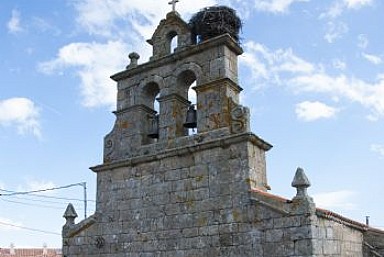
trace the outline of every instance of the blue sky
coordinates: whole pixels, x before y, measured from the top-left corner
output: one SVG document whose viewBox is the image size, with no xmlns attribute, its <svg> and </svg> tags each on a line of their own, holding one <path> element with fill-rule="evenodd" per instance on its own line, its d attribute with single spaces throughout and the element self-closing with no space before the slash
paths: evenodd
<svg viewBox="0 0 384 257">
<path fill-rule="evenodd" d="M 181 0 L 176 8 L 185 20 L 201 8 L 217 4 L 226 4 L 236 9 L 243 20 L 242 45 L 245 52 L 240 59 L 240 83 L 243 88 L 242 102 L 251 108 L 252 131 L 275 146 L 267 155 L 268 180 L 273 193 L 289 198 L 295 196 L 295 191 L 290 185 L 297 166 L 304 168 L 313 185 L 308 191 L 315 199 L 317 206 L 330 209 L 363 223 L 368 214 L 372 225 L 384 228 L 384 208 L 379 199 L 384 193 L 383 181 L 384 147 L 384 41 L 383 22 L 384 2 L 380 0 L 193 0 Z M 124 69 L 128 62 L 128 54 L 134 50 L 141 55 L 140 62 L 148 61 L 151 50 L 144 40 L 149 38 L 160 20 L 171 10 L 168 1 L 150 0 L 0 0 L 0 153 L 0 189 L 17 192 L 54 188 L 81 182 L 87 182 L 89 200 L 95 200 L 96 176 L 87 168 L 102 163 L 102 138 L 111 130 L 114 120 L 113 112 L 116 96 L 116 85 L 108 76 Z M 65 221 L 62 216 L 68 202 L 73 202 L 81 219 L 83 214 L 83 189 L 80 185 L 67 188 L 45 192 L 39 195 L 4 195 L 11 192 L 1 191 L 0 202 L 0 247 L 8 247 L 12 242 L 17 247 L 40 247 L 45 243 L 51 247 L 61 247 L 61 227 Z M 89 201 L 88 215 L 94 210 L 94 202 Z M 42 230 L 47 233 L 29 230 L 25 228 Z"/>
</svg>

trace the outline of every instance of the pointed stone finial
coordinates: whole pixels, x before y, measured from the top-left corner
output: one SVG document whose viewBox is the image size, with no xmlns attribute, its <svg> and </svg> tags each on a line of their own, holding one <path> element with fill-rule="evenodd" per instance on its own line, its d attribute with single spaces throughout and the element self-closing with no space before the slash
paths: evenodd
<svg viewBox="0 0 384 257">
<path fill-rule="evenodd" d="M 125 68 L 127 69 L 131 69 L 137 67 L 138 63 L 138 58 L 139 60 L 140 56 L 138 53 L 134 52 L 133 52 L 128 55 L 128 56 L 130 60 L 130 64 Z"/>
<path fill-rule="evenodd" d="M 315 210 L 315 205 L 313 201 L 312 197 L 309 196 L 307 192 L 307 188 L 311 186 L 311 184 L 303 169 L 299 167 L 296 171 L 294 178 L 291 185 L 296 188 L 297 192 L 296 196 L 293 198 L 293 202 L 297 202 L 302 203 L 297 207 L 299 207 L 297 211 L 300 212 L 311 212 Z"/>
<path fill-rule="evenodd" d="M 305 173 L 303 169 L 299 167 L 296 171 L 295 176 L 293 180 L 291 186 L 297 188 L 299 194 L 299 188 L 301 192 L 300 193 L 305 193 L 306 195 L 306 189 L 311 186 L 310 182 Z"/>
<path fill-rule="evenodd" d="M 66 222 L 65 226 L 70 226 L 75 224 L 75 220 L 78 216 L 73 205 L 70 203 L 69 203 L 63 216 L 66 220 Z"/>
</svg>

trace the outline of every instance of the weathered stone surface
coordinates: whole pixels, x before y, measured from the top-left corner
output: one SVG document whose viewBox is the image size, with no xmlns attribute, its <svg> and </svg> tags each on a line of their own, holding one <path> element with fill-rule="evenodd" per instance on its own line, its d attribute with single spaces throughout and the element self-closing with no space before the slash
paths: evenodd
<svg viewBox="0 0 384 257">
<path fill-rule="evenodd" d="M 237 56 L 243 52 L 237 42 L 226 34 L 196 44 L 187 25 L 176 12 L 171 12 L 159 25 L 149 42 L 153 47 L 153 56 L 148 63 L 137 64 L 138 54 L 134 53 L 130 55 L 131 62 L 127 69 L 111 77 L 118 83 L 116 121 L 113 129 L 104 139 L 104 163 L 91 169 L 97 173 L 97 196 L 96 213 L 87 219 L 75 224 L 76 212 L 69 206 L 65 216 L 67 222 L 63 229 L 63 255 L 67 257 L 126 257 L 188 257 L 205 256 L 252 257 L 362 257 L 366 257 L 382 253 L 383 232 L 370 230 L 365 226 L 330 212 L 315 208 L 315 204 L 306 191 L 310 184 L 302 169 L 298 171 L 291 186 L 297 187 L 297 194 L 291 201 L 266 192 L 270 189 L 267 180 L 265 154 L 272 146 L 250 132 L 249 110 L 238 102 L 242 88 L 238 85 Z M 192 135 L 183 125 L 188 107 L 194 99 L 189 98 L 188 92 L 194 81 L 197 98 L 197 131 Z M 147 135 L 156 114 L 159 118 L 159 137 L 150 139 Z M 171 50 L 171 38 L 178 36 L 178 49 Z"/>
</svg>

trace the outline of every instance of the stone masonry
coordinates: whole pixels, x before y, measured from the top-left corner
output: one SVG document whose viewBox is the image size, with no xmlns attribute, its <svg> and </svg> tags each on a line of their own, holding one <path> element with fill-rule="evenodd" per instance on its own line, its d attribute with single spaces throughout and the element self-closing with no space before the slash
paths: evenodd
<svg viewBox="0 0 384 257">
<path fill-rule="evenodd" d="M 63 256 L 68 257 L 195 257 L 200 256 L 257 257 L 357 257 L 384 256 L 384 232 L 353 221 L 332 212 L 316 208 L 315 204 L 307 192 L 310 183 L 303 170 L 298 167 L 292 183 L 298 193 L 291 199 L 285 199 L 267 192 L 270 188 L 267 181 L 265 153 L 273 147 L 250 131 L 249 109 L 240 104 L 239 95 L 242 89 L 238 84 L 238 57 L 243 52 L 238 42 L 227 33 L 198 42 L 188 25 L 176 11 L 171 11 L 160 23 L 148 43 L 153 46 L 153 54 L 149 61 L 142 64 L 137 63 L 140 57 L 137 53 L 129 54 L 130 62 L 125 70 L 111 76 L 118 86 L 116 121 L 113 130 L 104 138 L 104 160 L 102 164 L 91 169 L 97 174 L 97 199 L 96 212 L 88 218 L 75 224 L 77 213 L 70 203 L 65 213 L 66 223 L 63 227 Z M 184 125 L 192 101 L 196 108 L 196 133 L 191 134 Z M 192 86 L 197 96 L 196 102 L 187 95 Z M 173 50 L 171 42 L 177 37 L 177 46 Z"/>
</svg>

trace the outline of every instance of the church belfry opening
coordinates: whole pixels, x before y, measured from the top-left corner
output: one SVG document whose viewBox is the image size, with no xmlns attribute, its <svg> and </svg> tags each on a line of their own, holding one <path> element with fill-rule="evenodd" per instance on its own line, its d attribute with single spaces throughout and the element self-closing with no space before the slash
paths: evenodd
<svg viewBox="0 0 384 257">
<path fill-rule="evenodd" d="M 111 162 L 137 154 L 138 149 L 148 147 L 153 143 L 160 144 L 164 142 L 171 143 L 175 146 L 180 142 L 180 138 L 193 134 L 202 134 L 217 130 L 227 130 L 232 133 L 248 132 L 248 109 L 239 105 L 239 94 L 242 90 L 237 83 L 237 56 L 241 54 L 242 50 L 237 41 L 239 29 L 230 31 L 201 30 L 201 26 L 208 21 L 200 13 L 205 12 L 210 18 L 208 22 L 223 22 L 222 26 L 226 26 L 227 17 L 225 21 L 215 14 L 219 10 L 231 15 L 233 21 L 238 19 L 233 10 L 227 7 L 213 7 L 204 9 L 193 17 L 187 24 L 174 9 L 177 1 L 170 1 L 174 11 L 167 14 L 166 19 L 161 21 L 151 38 L 147 41 L 152 47 L 152 55 L 149 62 L 141 64 L 137 63 L 140 57 L 135 51 L 129 55 L 131 62 L 124 71 L 110 77 L 118 83 L 117 118 L 113 131 L 105 139 L 104 161 Z M 204 39 L 199 42 L 195 41 L 197 37 Z M 231 113 L 236 109 L 236 117 Z"/>
</svg>

